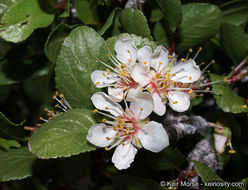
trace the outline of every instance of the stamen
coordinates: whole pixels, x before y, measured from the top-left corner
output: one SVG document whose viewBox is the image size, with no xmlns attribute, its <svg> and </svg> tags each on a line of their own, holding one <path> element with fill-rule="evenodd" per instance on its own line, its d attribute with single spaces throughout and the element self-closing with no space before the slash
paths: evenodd
<svg viewBox="0 0 248 190">
<path fill-rule="evenodd" d="M 202 75 L 206 70 L 206 69 L 214 63 L 215 63 L 215 60 L 212 60 L 202 71 Z"/>
<path fill-rule="evenodd" d="M 193 59 L 194 61 L 196 59 L 200 51 L 202 51 L 202 47 L 199 47 L 199 48 Z"/>
</svg>

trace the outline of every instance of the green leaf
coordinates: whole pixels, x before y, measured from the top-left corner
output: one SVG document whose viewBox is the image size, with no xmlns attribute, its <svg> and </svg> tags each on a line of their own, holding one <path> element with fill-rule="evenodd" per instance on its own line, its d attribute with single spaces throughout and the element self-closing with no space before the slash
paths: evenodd
<svg viewBox="0 0 248 190">
<path fill-rule="evenodd" d="M 45 53 L 48 58 L 51 62 L 56 63 L 57 59 L 58 56 L 61 48 L 61 46 L 64 41 L 64 40 L 70 32 L 71 30 L 69 27 L 62 23 L 63 24 L 58 25 L 49 35 L 46 42 L 45 47 Z"/>
<path fill-rule="evenodd" d="M 18 148 L 22 146 L 16 141 L 14 140 L 8 140 L 1 138 L 0 139 L 0 149 L 7 150 L 8 150 L 12 147 L 15 147 Z"/>
<path fill-rule="evenodd" d="M 222 13 L 218 7 L 214 5 L 202 3 L 189 3 L 182 6 L 182 10 L 183 16 L 182 22 L 180 25 L 176 34 L 177 43 L 176 50 L 181 51 L 186 50 L 190 48 L 195 45 L 196 45 L 213 36 L 218 32 L 219 28 L 221 25 L 222 17 Z"/>
<path fill-rule="evenodd" d="M 25 132 L 23 127 L 23 123 L 17 124 L 15 124 L 5 117 L 1 111 L 0 114 L 0 136 L 1 138 L 10 139 L 21 140 L 25 140 Z"/>
<path fill-rule="evenodd" d="M 153 30 L 154 39 L 155 39 L 157 44 L 161 44 L 165 46 L 168 45 L 169 45 L 169 41 L 168 36 L 163 26 L 160 22 L 159 22 L 155 24 Z"/>
<path fill-rule="evenodd" d="M 156 0 L 156 1 L 162 10 L 165 19 L 168 23 L 169 27 L 170 28 L 172 32 L 174 32 L 179 24 L 181 23 L 182 19 L 182 8 L 181 1 L 179 0 Z"/>
<path fill-rule="evenodd" d="M 136 176 L 126 175 L 118 175 L 113 178 L 117 183 L 118 188 L 121 190 L 162 190 L 162 187 L 156 182 L 150 179 L 141 178 Z"/>
<path fill-rule="evenodd" d="M 234 0 L 236 1 L 231 1 L 224 4 L 221 7 L 223 14 L 223 22 L 236 25 L 237 26 L 239 26 L 243 24 L 247 23 L 248 19 L 248 1 L 246 0 Z"/>
<path fill-rule="evenodd" d="M 218 175 L 214 173 L 214 171 L 205 165 L 197 161 L 195 161 L 193 160 L 195 168 L 197 172 L 203 181 L 203 182 L 216 181 L 223 181 Z"/>
<path fill-rule="evenodd" d="M 227 53 L 234 61 L 237 64 L 245 58 L 248 54 L 248 35 L 244 32 L 242 28 L 239 27 L 232 24 L 229 24 L 223 23 L 221 27 L 221 42 L 223 47 L 227 52 Z"/>
<path fill-rule="evenodd" d="M 92 108 L 92 104 L 90 98 L 94 92 L 98 91 L 97 90 L 91 80 L 90 76 L 93 71 L 101 68 L 101 64 L 96 61 L 100 54 L 100 50 L 104 43 L 103 38 L 96 32 L 92 29 L 83 25 L 82 27 L 78 27 L 73 30 L 64 41 L 57 61 L 57 66 L 55 69 L 56 79 L 56 85 L 58 90 L 65 95 L 65 97 L 72 107 L 83 107 Z"/>
<path fill-rule="evenodd" d="M 30 150 L 40 158 L 45 159 L 61 157 L 68 157 L 72 155 L 75 155 L 89 151 L 95 150 L 96 147 L 88 143 L 86 136 L 88 134 L 88 130 L 94 123 L 95 125 L 95 120 L 93 115 L 93 111 L 91 111 L 84 109 L 73 109 L 60 115 L 46 123 L 41 127 L 37 129 L 31 137 L 29 144 Z"/>
<path fill-rule="evenodd" d="M 179 169 L 186 161 L 185 157 L 179 150 L 172 147 L 168 147 L 166 148 L 158 154 L 150 153 L 152 152 L 147 153 L 147 159 L 148 161 L 154 169 L 158 170 L 162 170 Z"/>
<path fill-rule="evenodd" d="M 98 23 L 98 18 L 96 9 L 96 5 L 95 5 L 88 0 L 76 0 L 75 5 L 75 6 L 77 13 L 78 16 L 83 23 L 87 25 L 97 25 Z"/>
<path fill-rule="evenodd" d="M 25 146 L 21 148 L 17 149 L 12 149 L 7 152 L 0 152 L 0 164 L 1 162 L 0 166 L 0 181 L 4 182 L 5 181 L 21 179 L 23 179 L 32 175 L 33 173 L 32 167 L 36 158 L 36 156 L 30 152 L 28 150 Z"/>
<path fill-rule="evenodd" d="M 242 99 L 242 98 L 232 91 L 232 90 L 227 83 L 224 82 L 224 78 L 224 77 L 214 74 L 210 74 L 211 81 L 223 81 L 223 82 L 216 83 L 212 85 L 212 87 L 213 91 L 217 94 L 214 95 L 216 102 L 221 109 L 225 112 L 239 113 L 244 112 L 247 110 L 241 107 L 245 104 Z M 221 90 L 221 95 L 220 93 Z"/>
<path fill-rule="evenodd" d="M 120 8 L 115 8 L 111 13 L 107 19 L 107 21 L 105 23 L 98 32 L 101 36 L 108 30 L 113 23 L 115 15 L 116 15 L 116 13 L 119 9 Z"/>
<path fill-rule="evenodd" d="M 127 8 L 122 11 L 121 11 L 120 15 L 119 20 L 121 24 L 123 31 L 132 34 L 136 34 L 136 35 L 150 39 L 152 39 L 146 17 L 144 15 L 141 11 L 132 9 L 131 8 Z"/>
<path fill-rule="evenodd" d="M 0 21 L 1 19 L 1 18 L 6 11 L 14 4 L 15 4 L 17 0 L 1 0 L 0 5 Z"/>
<path fill-rule="evenodd" d="M 160 21 L 163 17 L 164 16 L 161 10 L 159 9 L 153 9 L 151 13 L 150 20 L 152 22 L 156 22 Z"/>
<path fill-rule="evenodd" d="M 29 37 L 34 30 L 38 28 L 46 27 L 53 21 L 54 17 L 54 15 L 49 14 L 43 11 L 40 6 L 39 1 L 40 0 L 18 0 L 15 4 L 11 6 L 11 8 L 6 11 L 2 17 L 1 22 L 0 33 L 0 37 L 8 41 L 15 42 L 19 42 L 24 40 Z"/>
</svg>

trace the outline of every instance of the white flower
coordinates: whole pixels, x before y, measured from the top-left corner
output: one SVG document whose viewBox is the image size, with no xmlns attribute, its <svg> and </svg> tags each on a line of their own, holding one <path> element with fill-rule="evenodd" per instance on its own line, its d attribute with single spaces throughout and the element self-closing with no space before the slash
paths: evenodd
<svg viewBox="0 0 248 190">
<path fill-rule="evenodd" d="M 154 101 L 154 112 L 162 117 L 166 111 L 165 105 L 169 100 L 169 104 L 172 109 L 178 112 L 182 112 L 188 110 L 190 103 L 190 93 L 192 93 L 192 89 L 188 87 L 188 84 L 196 82 L 201 77 L 201 72 L 199 68 L 196 64 L 194 60 L 181 61 L 177 64 L 173 63 L 175 61 L 174 58 L 168 58 L 168 52 L 163 46 L 158 46 L 154 52 L 151 56 L 149 61 L 145 64 L 136 64 L 132 66 L 131 75 L 134 81 L 138 83 L 147 90 L 151 94 Z"/>
<path fill-rule="evenodd" d="M 113 155 L 112 161 L 119 170 L 128 168 L 133 161 L 135 156 L 137 152 L 137 148 L 145 147 L 144 148 L 153 152 L 158 152 L 162 150 L 169 145 L 169 141 L 167 133 L 161 124 L 154 121 L 149 122 L 146 118 L 150 115 L 153 109 L 153 101 L 151 97 L 148 93 L 141 92 L 137 95 L 135 100 L 131 102 L 129 108 L 125 100 L 126 110 L 124 111 L 119 104 L 112 100 L 109 96 L 102 92 L 98 92 L 93 95 L 91 99 L 95 107 L 98 109 L 97 112 L 103 115 L 112 119 L 113 120 L 102 119 L 103 123 L 97 124 L 92 126 L 88 131 L 87 140 L 91 143 L 99 147 L 107 147 L 104 149 L 108 150 L 113 148 L 117 146 Z M 106 112 L 98 111 L 99 110 L 107 111 Z M 110 111 L 111 115 L 107 113 L 105 113 Z"/>
<path fill-rule="evenodd" d="M 150 49 L 146 49 L 142 48 L 138 50 L 137 49 L 130 39 L 126 38 L 121 38 L 116 41 L 114 49 L 116 53 L 116 58 L 109 52 L 108 56 L 112 63 L 113 63 L 114 67 L 111 66 L 99 60 L 97 60 L 107 67 L 107 71 L 96 70 L 91 74 L 91 78 L 93 82 L 97 88 L 101 88 L 108 87 L 108 92 L 109 96 L 117 102 L 123 101 L 123 98 L 127 96 L 127 100 L 132 100 L 135 95 L 140 91 L 138 84 L 133 80 L 130 74 L 131 72 L 132 65 L 136 64 L 136 61 L 139 60 L 146 61 L 146 58 L 149 58 L 149 56 L 146 56 Z M 130 91 L 130 96 L 129 94 Z"/>
</svg>

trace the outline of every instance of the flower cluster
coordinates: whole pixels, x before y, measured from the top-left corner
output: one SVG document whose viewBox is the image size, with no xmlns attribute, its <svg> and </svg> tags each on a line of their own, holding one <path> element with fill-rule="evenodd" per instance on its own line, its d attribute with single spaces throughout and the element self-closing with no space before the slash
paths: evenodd
<svg viewBox="0 0 248 190">
<path fill-rule="evenodd" d="M 167 133 L 162 124 L 155 121 L 150 121 L 148 116 L 153 112 L 160 116 L 165 115 L 167 103 L 174 111 L 183 112 L 189 109 L 191 97 L 195 97 L 196 87 L 197 83 L 201 77 L 201 71 L 193 59 L 182 59 L 178 61 L 175 55 L 170 56 L 168 51 L 162 46 L 158 46 L 153 52 L 150 46 L 145 46 L 139 49 L 135 46 L 131 40 L 127 38 L 121 38 L 115 42 L 114 48 L 116 56 L 112 55 L 110 51 L 108 57 L 112 64 L 108 64 L 99 60 L 97 60 L 107 67 L 106 71 L 98 70 L 94 71 L 91 75 L 91 79 L 98 89 L 108 87 L 108 95 L 102 92 L 95 93 L 91 99 L 94 105 L 97 109 L 95 111 L 107 117 L 108 119 L 103 118 L 102 123 L 92 126 L 89 131 L 87 137 L 89 142 L 99 147 L 103 147 L 107 150 L 117 147 L 112 157 L 112 161 L 118 169 L 127 169 L 133 161 L 138 148 L 144 148 L 153 152 L 159 152 L 169 145 L 169 141 Z M 118 102 L 124 101 L 125 109 L 123 109 Z"/>
</svg>

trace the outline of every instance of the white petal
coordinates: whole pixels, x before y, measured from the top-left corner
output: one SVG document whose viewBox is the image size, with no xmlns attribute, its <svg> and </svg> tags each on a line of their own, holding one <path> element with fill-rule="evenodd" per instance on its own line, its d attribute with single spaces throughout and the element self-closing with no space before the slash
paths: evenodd
<svg viewBox="0 0 248 190">
<path fill-rule="evenodd" d="M 169 104 L 171 108 L 175 111 L 179 112 L 183 112 L 189 109 L 190 103 L 190 95 L 186 93 L 179 91 L 170 91 L 167 96 L 167 97 L 169 100 Z"/>
<path fill-rule="evenodd" d="M 164 47 L 160 45 L 160 46 L 157 47 L 154 52 L 151 58 L 151 66 L 158 72 L 160 72 L 168 63 L 168 50 L 164 48 Z"/>
<path fill-rule="evenodd" d="M 225 148 L 224 149 L 225 145 L 226 141 L 227 141 L 227 137 L 223 135 L 215 134 L 215 145 L 216 151 L 220 154 L 224 152 Z"/>
<path fill-rule="evenodd" d="M 138 93 L 142 92 L 141 89 L 141 87 L 135 87 L 137 88 L 133 88 L 129 89 L 127 94 L 126 99 L 128 101 L 134 101 Z"/>
<path fill-rule="evenodd" d="M 150 81 L 149 75 L 146 68 L 142 65 L 137 63 L 138 64 L 134 64 L 131 68 L 131 76 L 134 81 L 138 83 L 142 86 L 143 86 L 147 85 Z"/>
<path fill-rule="evenodd" d="M 130 106 L 131 111 L 134 113 L 135 118 L 142 120 L 149 116 L 151 113 L 153 109 L 154 103 L 153 105 L 153 100 L 150 94 L 149 94 L 145 92 L 141 92 L 135 97 L 137 98 L 133 101 L 131 101 Z"/>
<path fill-rule="evenodd" d="M 138 132 L 138 135 L 142 145 L 144 148 L 153 152 L 159 152 L 169 145 L 169 140 L 168 135 L 162 124 L 159 123 L 154 121 L 151 121 L 143 126 Z"/>
<path fill-rule="evenodd" d="M 137 55 L 138 53 L 138 60 L 140 64 L 144 64 L 145 66 L 149 67 L 152 53 L 152 49 L 148 46 L 145 46 L 139 49 Z"/>
<path fill-rule="evenodd" d="M 114 138 L 117 132 L 112 129 L 112 127 L 107 127 L 105 124 L 101 123 L 102 124 L 97 124 L 92 126 L 88 131 L 87 139 L 90 143 L 100 147 L 105 147 L 110 145 L 115 139 L 116 138 Z M 105 139 L 108 138 L 107 137 L 111 139 L 109 140 Z"/>
<path fill-rule="evenodd" d="M 164 115 L 166 111 L 166 107 L 164 103 L 162 102 L 162 98 L 160 97 L 158 93 L 154 93 L 152 96 L 154 104 L 154 108 L 153 110 L 156 114 L 160 116 Z"/>
<path fill-rule="evenodd" d="M 121 88 L 113 88 L 109 87 L 108 90 L 108 94 L 113 100 L 117 102 L 121 102 L 123 99 L 123 89 Z"/>
<path fill-rule="evenodd" d="M 201 70 L 199 68 L 196 64 L 194 60 L 191 60 L 177 65 L 176 64 L 173 68 L 172 66 L 171 74 L 176 74 L 172 78 L 173 81 L 185 83 L 191 83 L 196 81 L 200 78 L 201 74 Z"/>
<path fill-rule="evenodd" d="M 106 71 L 97 70 L 95 71 L 91 74 L 91 79 L 96 86 L 97 88 L 101 88 L 106 87 L 114 83 L 115 81 L 116 83 L 117 78 L 116 74 L 112 73 L 108 74 L 108 72 Z"/>
<path fill-rule="evenodd" d="M 121 116 L 123 112 L 121 106 L 117 103 L 112 100 L 109 96 L 102 92 L 98 92 L 94 94 L 93 95 L 91 98 L 92 102 L 96 108 L 100 110 L 104 110 L 109 112 L 115 116 Z"/>
<path fill-rule="evenodd" d="M 135 156 L 137 152 L 137 149 L 130 143 L 128 143 L 124 145 L 120 144 L 116 149 L 112 157 L 112 161 L 114 164 L 116 168 L 120 170 L 129 168 L 131 163 L 134 161 Z"/>
<path fill-rule="evenodd" d="M 115 46 L 114 48 L 116 52 L 116 56 L 118 60 L 125 64 L 131 64 L 136 62 L 137 58 L 137 51 L 135 46 L 130 39 L 126 38 L 121 38 L 116 41 Z"/>
</svg>

